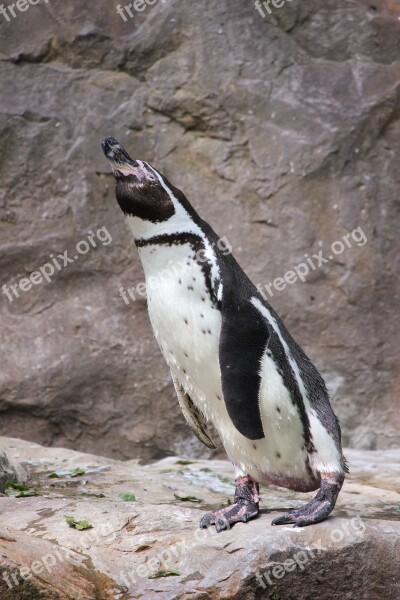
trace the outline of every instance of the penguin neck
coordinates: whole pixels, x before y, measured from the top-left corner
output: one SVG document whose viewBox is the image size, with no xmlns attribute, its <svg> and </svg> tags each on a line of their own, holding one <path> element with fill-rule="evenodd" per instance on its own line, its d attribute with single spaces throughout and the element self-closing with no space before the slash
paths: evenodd
<svg viewBox="0 0 400 600">
<path fill-rule="evenodd" d="M 216 262 L 211 243 L 203 228 L 203 222 L 194 211 L 191 215 L 182 206 L 175 214 L 167 220 L 156 223 L 140 219 L 127 215 L 127 221 L 135 239 L 146 278 L 159 272 L 172 269 L 175 273 L 182 266 L 187 269 L 187 261 L 194 258 L 198 251 L 206 252 L 206 258 L 202 257 L 202 263 L 211 261 L 211 268 Z M 162 252 L 155 251 L 157 247 L 164 248 Z M 218 273 L 212 274 L 215 278 Z"/>
<path fill-rule="evenodd" d="M 183 233 L 195 233 L 201 236 L 202 232 L 200 228 L 187 214 L 183 215 L 178 215 L 174 214 L 169 220 L 157 222 L 151 222 L 127 215 L 126 220 L 133 235 L 135 242 L 139 242 L 143 240 L 148 240 L 154 237 L 167 235 L 171 235 Z"/>
<path fill-rule="evenodd" d="M 126 219 L 136 242 L 143 240 L 147 240 L 153 237 L 186 233 L 193 234 L 203 237 L 204 233 L 201 227 L 202 220 L 193 208 L 188 202 L 186 207 L 181 204 L 174 194 L 165 186 L 172 201 L 174 208 L 174 214 L 167 219 L 156 222 L 130 215 L 126 215 Z"/>
</svg>

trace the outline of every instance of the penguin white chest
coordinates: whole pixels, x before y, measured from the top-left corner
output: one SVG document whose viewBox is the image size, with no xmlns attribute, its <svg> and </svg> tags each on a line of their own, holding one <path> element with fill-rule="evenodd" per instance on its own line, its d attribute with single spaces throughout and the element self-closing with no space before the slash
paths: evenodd
<svg viewBox="0 0 400 600">
<path fill-rule="evenodd" d="M 167 364 L 208 420 L 215 422 L 219 416 L 218 403 L 222 403 L 222 396 L 218 352 L 221 323 L 221 314 L 212 303 L 207 286 L 203 263 L 196 262 L 193 250 L 189 244 L 165 246 L 154 246 L 139 249 L 146 276 L 149 315 L 156 338 Z"/>
</svg>

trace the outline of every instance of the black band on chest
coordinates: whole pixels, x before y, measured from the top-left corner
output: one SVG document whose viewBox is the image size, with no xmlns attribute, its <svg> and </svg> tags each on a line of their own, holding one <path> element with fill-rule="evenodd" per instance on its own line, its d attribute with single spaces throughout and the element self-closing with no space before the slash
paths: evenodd
<svg viewBox="0 0 400 600">
<path fill-rule="evenodd" d="M 211 265 L 209 261 L 205 256 L 205 244 L 203 238 L 199 235 L 188 232 L 181 232 L 177 233 L 156 235 L 149 238 L 139 238 L 135 240 L 136 246 L 139 248 L 155 245 L 166 245 L 168 246 L 189 244 L 194 252 L 194 260 L 200 267 L 204 276 L 205 280 L 206 291 L 213 306 L 220 306 L 214 288 L 211 273 Z"/>
</svg>

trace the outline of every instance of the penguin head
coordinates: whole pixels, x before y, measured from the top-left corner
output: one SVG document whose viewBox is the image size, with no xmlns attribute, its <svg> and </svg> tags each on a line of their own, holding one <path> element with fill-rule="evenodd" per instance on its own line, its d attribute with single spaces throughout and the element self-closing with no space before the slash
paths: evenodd
<svg viewBox="0 0 400 600">
<path fill-rule="evenodd" d="M 161 183 L 163 179 L 161 175 L 147 163 L 141 160 L 133 160 L 128 154 L 122 145 L 113 137 L 107 137 L 101 141 L 103 151 L 111 166 L 116 183 L 116 196 L 119 206 L 126 215 L 155 223 L 167 220 L 175 213 L 174 205 L 168 193 Z"/>
</svg>

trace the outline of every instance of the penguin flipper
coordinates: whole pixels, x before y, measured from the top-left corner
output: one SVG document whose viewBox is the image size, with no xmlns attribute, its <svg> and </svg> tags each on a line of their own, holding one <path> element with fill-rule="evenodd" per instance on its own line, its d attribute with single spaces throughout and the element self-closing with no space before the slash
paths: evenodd
<svg viewBox="0 0 400 600">
<path fill-rule="evenodd" d="M 178 380 L 171 374 L 177 395 L 179 404 L 183 414 L 187 422 L 199 440 L 206 446 L 211 449 L 217 449 L 207 430 L 207 426 L 203 416 L 184 389 Z"/>
<path fill-rule="evenodd" d="M 232 302 L 227 302 L 222 308 L 222 322 L 219 345 L 219 357 L 223 395 L 228 414 L 235 428 L 246 438 L 252 440 L 265 438 L 262 421 L 259 396 L 261 381 L 260 371 L 262 358 L 270 339 L 270 332 L 266 323 L 260 314 L 250 302 L 243 303 L 238 307 Z"/>
</svg>

